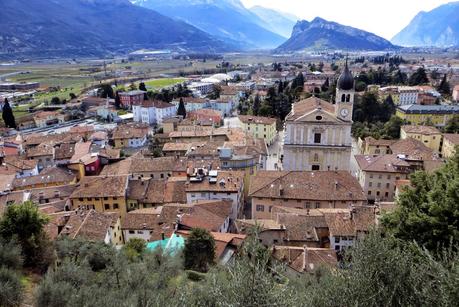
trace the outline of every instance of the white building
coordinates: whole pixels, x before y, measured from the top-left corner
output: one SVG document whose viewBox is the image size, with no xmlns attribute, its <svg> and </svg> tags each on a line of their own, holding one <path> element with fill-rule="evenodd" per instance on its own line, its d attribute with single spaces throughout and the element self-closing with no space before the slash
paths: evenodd
<svg viewBox="0 0 459 307">
<path fill-rule="evenodd" d="M 138 105 L 133 105 L 134 122 L 140 122 L 145 123 L 151 125 L 158 125 L 162 124 L 163 120 L 174 117 L 176 114 L 176 109 L 175 105 L 166 102 L 158 101 L 145 101 Z"/>
<path fill-rule="evenodd" d="M 336 93 L 336 101 L 334 105 L 328 102 L 315 97 L 308 98 L 292 105 L 292 110 L 286 118 L 285 123 L 284 155 L 283 162 L 283 168 L 286 170 L 306 170 L 310 171 L 345 170 L 349 170 L 350 165 L 352 138 L 351 137 L 352 115 L 354 96 L 354 79 L 348 68 L 347 62 L 343 74 L 339 77 Z"/>
<path fill-rule="evenodd" d="M 214 90 L 214 83 L 206 82 L 194 82 L 189 85 L 188 84 L 188 89 L 194 92 L 198 92 L 202 95 L 206 95 L 210 93 Z"/>
</svg>

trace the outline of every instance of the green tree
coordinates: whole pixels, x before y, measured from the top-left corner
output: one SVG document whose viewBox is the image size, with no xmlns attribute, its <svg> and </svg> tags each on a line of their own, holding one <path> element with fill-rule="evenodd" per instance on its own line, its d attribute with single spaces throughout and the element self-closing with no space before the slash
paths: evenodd
<svg viewBox="0 0 459 307">
<path fill-rule="evenodd" d="M 70 93 L 69 96 L 71 100 L 78 98 L 77 97 L 74 93 Z"/>
<path fill-rule="evenodd" d="M 102 98 L 106 98 L 108 97 L 112 99 L 114 98 L 114 92 L 112 87 L 111 84 L 102 84 L 99 89 L 99 96 Z"/>
<path fill-rule="evenodd" d="M 261 105 L 261 100 L 259 95 L 257 94 L 256 93 L 252 107 L 253 115 L 258 116 Z"/>
<path fill-rule="evenodd" d="M 5 98 L 2 110 L 2 118 L 4 122 L 6 127 L 16 129 L 16 125 L 15 120 L 13 113 L 13 112 L 7 98 Z"/>
<path fill-rule="evenodd" d="M 410 77 L 408 82 L 410 86 L 414 86 L 418 85 L 427 84 L 429 83 L 429 79 L 428 78 L 425 70 L 424 67 L 419 67 Z"/>
<path fill-rule="evenodd" d="M 399 139 L 400 137 L 400 132 L 401 126 L 404 124 L 403 120 L 398 117 L 394 115 L 390 118 L 391 119 L 384 124 L 383 137 L 387 139 Z"/>
<path fill-rule="evenodd" d="M 455 115 L 450 119 L 449 119 L 444 129 L 446 133 L 459 133 L 459 115 Z"/>
<path fill-rule="evenodd" d="M 49 219 L 39 211 L 37 206 L 29 201 L 27 201 L 21 204 L 15 204 L 8 206 L 4 215 L 0 222 L 0 237 L 7 241 L 17 238 L 18 242 L 21 246 L 24 257 L 24 264 L 27 266 L 43 266 L 44 269 L 48 264 L 50 255 L 49 254 L 49 248 L 51 245 L 47 239 L 43 229 Z"/>
<path fill-rule="evenodd" d="M 115 107 L 118 111 L 121 107 L 121 99 L 118 91 L 117 90 L 115 97 Z"/>
<path fill-rule="evenodd" d="M 449 83 L 447 79 L 447 75 L 445 74 L 444 74 L 443 78 L 438 87 L 437 88 L 438 92 L 444 95 L 450 95 L 451 93 L 451 88 Z"/>
<path fill-rule="evenodd" d="M 196 228 L 191 231 L 189 236 L 186 241 L 184 249 L 184 262 L 185 268 L 201 272 L 205 272 L 208 271 L 210 265 L 215 264 L 215 241 L 210 232 L 205 229 L 200 228 Z"/>
<path fill-rule="evenodd" d="M 415 241 L 430 250 L 435 251 L 439 247 L 449 246 L 451 244 L 456 247 L 459 241 L 459 195 L 457 192 L 459 189 L 459 153 L 449 160 L 447 164 L 432 174 L 427 173 L 422 171 L 414 173 L 411 177 L 411 187 L 407 188 L 400 194 L 395 211 L 384 216 L 383 221 L 384 227 L 398 238 L 409 241 Z"/>
<path fill-rule="evenodd" d="M 184 98 L 180 98 L 179 105 L 177 111 L 177 115 L 179 116 L 183 116 L 181 117 L 186 118 L 186 110 L 185 105 L 183 99 Z"/>
<path fill-rule="evenodd" d="M 23 287 L 21 283 L 19 275 L 14 271 L 5 267 L 0 267 L 0 306 L 5 307 L 14 307 L 19 306 L 22 300 L 23 292 Z"/>
<path fill-rule="evenodd" d="M 148 93 L 148 91 L 144 82 L 140 82 L 139 86 L 139 90 L 146 92 L 144 94 L 144 100 L 147 100 L 148 98 L 147 91 Z"/>
<path fill-rule="evenodd" d="M 61 102 L 59 97 L 53 97 L 51 100 L 51 104 L 56 105 L 60 104 Z"/>
</svg>

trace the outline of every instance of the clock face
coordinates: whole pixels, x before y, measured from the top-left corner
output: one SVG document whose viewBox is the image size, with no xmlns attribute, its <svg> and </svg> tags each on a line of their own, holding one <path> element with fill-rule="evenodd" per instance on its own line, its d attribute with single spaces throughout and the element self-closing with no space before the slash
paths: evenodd
<svg viewBox="0 0 459 307">
<path fill-rule="evenodd" d="M 342 109 L 341 109 L 340 113 L 342 117 L 347 117 L 349 113 L 349 110 L 344 108 Z"/>
</svg>

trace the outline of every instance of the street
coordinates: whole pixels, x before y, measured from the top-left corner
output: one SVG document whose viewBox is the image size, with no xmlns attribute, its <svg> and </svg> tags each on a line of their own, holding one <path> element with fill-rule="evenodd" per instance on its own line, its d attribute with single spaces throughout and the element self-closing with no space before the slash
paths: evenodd
<svg viewBox="0 0 459 307">
<path fill-rule="evenodd" d="M 284 133 L 283 131 L 279 131 L 272 145 L 268 147 L 268 156 L 266 165 L 266 169 L 269 170 L 277 170 L 282 169 L 281 164 L 279 160 L 280 157 L 283 153 L 282 148 Z M 276 165 L 277 163 L 277 167 L 276 169 Z"/>
</svg>

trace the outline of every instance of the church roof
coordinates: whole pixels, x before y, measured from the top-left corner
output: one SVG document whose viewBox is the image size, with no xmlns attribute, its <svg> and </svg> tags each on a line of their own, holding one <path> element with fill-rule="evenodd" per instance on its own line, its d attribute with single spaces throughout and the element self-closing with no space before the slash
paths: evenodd
<svg viewBox="0 0 459 307">
<path fill-rule="evenodd" d="M 346 59 L 346 62 L 345 67 L 343 72 L 340 76 L 338 80 L 338 88 L 342 90 L 350 90 L 354 89 L 354 78 L 348 67 L 348 64 Z"/>
<path fill-rule="evenodd" d="M 326 101 L 316 97 L 311 97 L 300 101 L 292 105 L 292 110 L 286 118 L 286 120 L 296 120 L 301 117 L 310 112 L 319 108 L 326 112 L 330 113 L 334 116 L 335 109 L 334 105 Z"/>
</svg>

